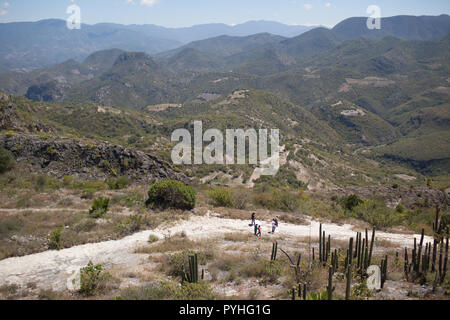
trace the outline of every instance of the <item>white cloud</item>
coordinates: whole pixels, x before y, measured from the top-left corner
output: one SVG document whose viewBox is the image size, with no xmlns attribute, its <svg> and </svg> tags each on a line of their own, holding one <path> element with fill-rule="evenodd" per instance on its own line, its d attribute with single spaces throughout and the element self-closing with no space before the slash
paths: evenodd
<svg viewBox="0 0 450 320">
<path fill-rule="evenodd" d="M 140 4 L 144 6 L 149 6 L 149 7 L 154 5 L 159 1 L 157 0 L 141 0 Z"/>
<path fill-rule="evenodd" d="M 151 7 L 152 6 L 156 4 L 159 0 L 141 0 L 139 5 Z M 134 0 L 125 0 L 125 3 L 128 4 L 136 5 L 138 3 Z"/>
<path fill-rule="evenodd" d="M 311 4 L 304 4 L 304 8 L 307 10 L 311 10 L 313 7 L 313 5 Z"/>
<path fill-rule="evenodd" d="M 0 7 L 0 16 L 6 15 L 8 13 L 8 9 L 10 6 L 9 2 L 4 2 L 3 6 Z"/>
<path fill-rule="evenodd" d="M 331 3 L 329 2 L 325 4 L 325 7 L 331 7 Z"/>
</svg>

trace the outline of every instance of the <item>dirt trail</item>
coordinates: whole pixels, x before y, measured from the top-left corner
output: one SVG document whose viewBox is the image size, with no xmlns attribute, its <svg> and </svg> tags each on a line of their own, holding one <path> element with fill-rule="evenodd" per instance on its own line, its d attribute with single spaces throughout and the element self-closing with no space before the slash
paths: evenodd
<svg viewBox="0 0 450 320">
<path fill-rule="evenodd" d="M 83 209 L 63 208 L 49 208 L 45 207 L 43 208 L 32 208 L 12 209 L 0 208 L 0 213 L 4 213 L 13 214 L 28 212 L 79 212 L 86 212 L 89 210 L 87 209 Z"/>
<path fill-rule="evenodd" d="M 217 231 L 219 226 L 222 233 L 237 232 L 248 233 L 252 231 L 247 220 L 222 219 L 209 213 L 205 216 L 193 216 L 188 220 L 181 221 L 175 225 L 138 233 L 118 240 L 82 245 L 58 251 L 49 251 L 22 257 L 11 258 L 0 261 L 0 286 L 4 284 L 15 284 L 23 286 L 29 283 L 36 283 L 39 287 L 57 290 L 73 290 L 72 280 L 76 277 L 79 269 L 87 265 L 91 259 L 94 263 L 102 263 L 106 268 L 114 266 L 130 267 L 145 263 L 147 255 L 134 253 L 137 248 L 146 244 L 150 234 L 156 235 L 162 239 L 167 235 L 184 231 L 190 239 L 199 239 L 217 237 Z M 297 225 L 282 223 L 277 231 L 277 236 L 286 238 L 305 237 L 311 236 L 316 239 L 319 228 L 319 222 L 311 220 L 309 225 Z M 322 228 L 336 240 L 346 240 L 351 236 L 356 236 L 351 225 L 324 224 Z M 411 235 L 377 232 L 377 238 L 388 240 L 399 245 L 399 247 L 412 246 L 414 237 L 420 238 L 420 235 Z M 263 237 L 269 237 L 270 222 L 263 222 Z M 427 236 L 426 241 L 432 241 Z"/>
</svg>

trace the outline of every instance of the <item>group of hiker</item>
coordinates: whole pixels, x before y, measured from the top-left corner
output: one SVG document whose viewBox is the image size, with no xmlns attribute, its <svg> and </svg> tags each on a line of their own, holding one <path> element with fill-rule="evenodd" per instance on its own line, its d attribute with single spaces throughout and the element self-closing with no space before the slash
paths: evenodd
<svg viewBox="0 0 450 320">
<path fill-rule="evenodd" d="M 252 213 L 251 220 L 251 224 L 248 226 L 253 226 L 254 228 L 254 235 L 258 237 L 261 237 L 261 222 L 258 220 L 256 220 L 256 213 Z M 279 223 L 279 217 L 277 216 L 272 219 L 272 231 L 268 233 L 270 234 L 274 234 Z"/>
</svg>

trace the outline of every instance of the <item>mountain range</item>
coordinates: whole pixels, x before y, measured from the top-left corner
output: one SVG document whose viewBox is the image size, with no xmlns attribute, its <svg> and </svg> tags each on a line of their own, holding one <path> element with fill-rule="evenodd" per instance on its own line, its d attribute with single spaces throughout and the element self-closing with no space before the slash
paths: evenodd
<svg viewBox="0 0 450 320">
<path fill-rule="evenodd" d="M 152 54 L 174 49 L 189 42 L 222 35 L 239 36 L 245 36 L 262 32 L 266 32 L 283 36 L 295 36 L 311 29 L 310 27 L 284 25 L 280 23 L 265 21 L 255 21 L 233 26 L 222 24 L 213 24 L 201 25 L 185 28 L 168 28 L 151 25 L 124 25 L 109 23 L 103 23 L 92 25 L 83 24 L 80 30 L 69 30 L 64 20 L 51 19 L 35 22 L 24 22 L 4 23 L 0 24 L 0 38 L 2 42 L 0 49 L 0 73 L 11 70 L 22 71 L 27 71 L 52 65 L 70 59 L 81 61 L 91 54 L 97 51 L 115 48 L 130 51 L 141 51 Z"/>
<path fill-rule="evenodd" d="M 147 50 L 131 51 L 125 46 L 97 51 L 78 61 L 81 56 L 29 72 L 7 72 L 0 76 L 0 90 L 43 103 L 49 102 L 94 104 L 103 107 L 117 107 L 155 117 L 154 123 L 162 122 L 162 132 L 166 133 L 177 127 L 188 127 L 193 120 L 200 115 L 212 126 L 235 125 L 245 126 L 251 116 L 252 122 L 280 127 L 286 137 L 314 139 L 318 147 L 329 156 L 331 146 L 327 142 L 332 141 L 351 158 L 355 152 L 359 156 L 412 169 L 427 175 L 448 177 L 450 158 L 450 100 L 450 16 L 442 15 L 434 17 L 401 16 L 382 19 L 382 30 L 367 30 L 364 18 L 350 18 L 330 29 L 319 27 L 291 37 L 264 32 L 241 36 L 231 35 L 216 35 L 211 38 L 195 41 L 152 55 Z M 123 32 L 134 32 L 153 38 L 155 26 L 126 26 Z M 232 30 L 244 33 L 253 24 L 248 24 Z M 104 30 L 114 27 L 103 23 Z M 216 26 L 208 31 L 221 29 Z M 171 42 L 182 39 L 173 37 Z"/>
</svg>

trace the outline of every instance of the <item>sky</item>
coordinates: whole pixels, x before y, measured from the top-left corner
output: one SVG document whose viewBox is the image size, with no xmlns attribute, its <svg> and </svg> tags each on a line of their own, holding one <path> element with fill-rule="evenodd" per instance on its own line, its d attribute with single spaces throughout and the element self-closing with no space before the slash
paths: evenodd
<svg viewBox="0 0 450 320">
<path fill-rule="evenodd" d="M 299 0 L 0 0 L 0 22 L 27 21 L 34 21 L 51 18 L 67 19 L 70 15 L 65 12 L 72 1 L 81 8 L 81 22 L 87 24 L 93 24 L 101 22 L 111 22 L 123 24 L 153 24 L 168 27 L 185 27 L 198 24 L 213 23 L 222 23 L 233 25 L 252 20 L 269 20 L 291 25 L 321 25 L 331 27 L 348 17 L 359 16 L 368 16 L 367 9 L 370 5 L 377 5 L 381 10 L 381 16 L 385 17 L 397 15 L 431 15 L 450 14 L 450 0 L 445 0 Z"/>
</svg>

